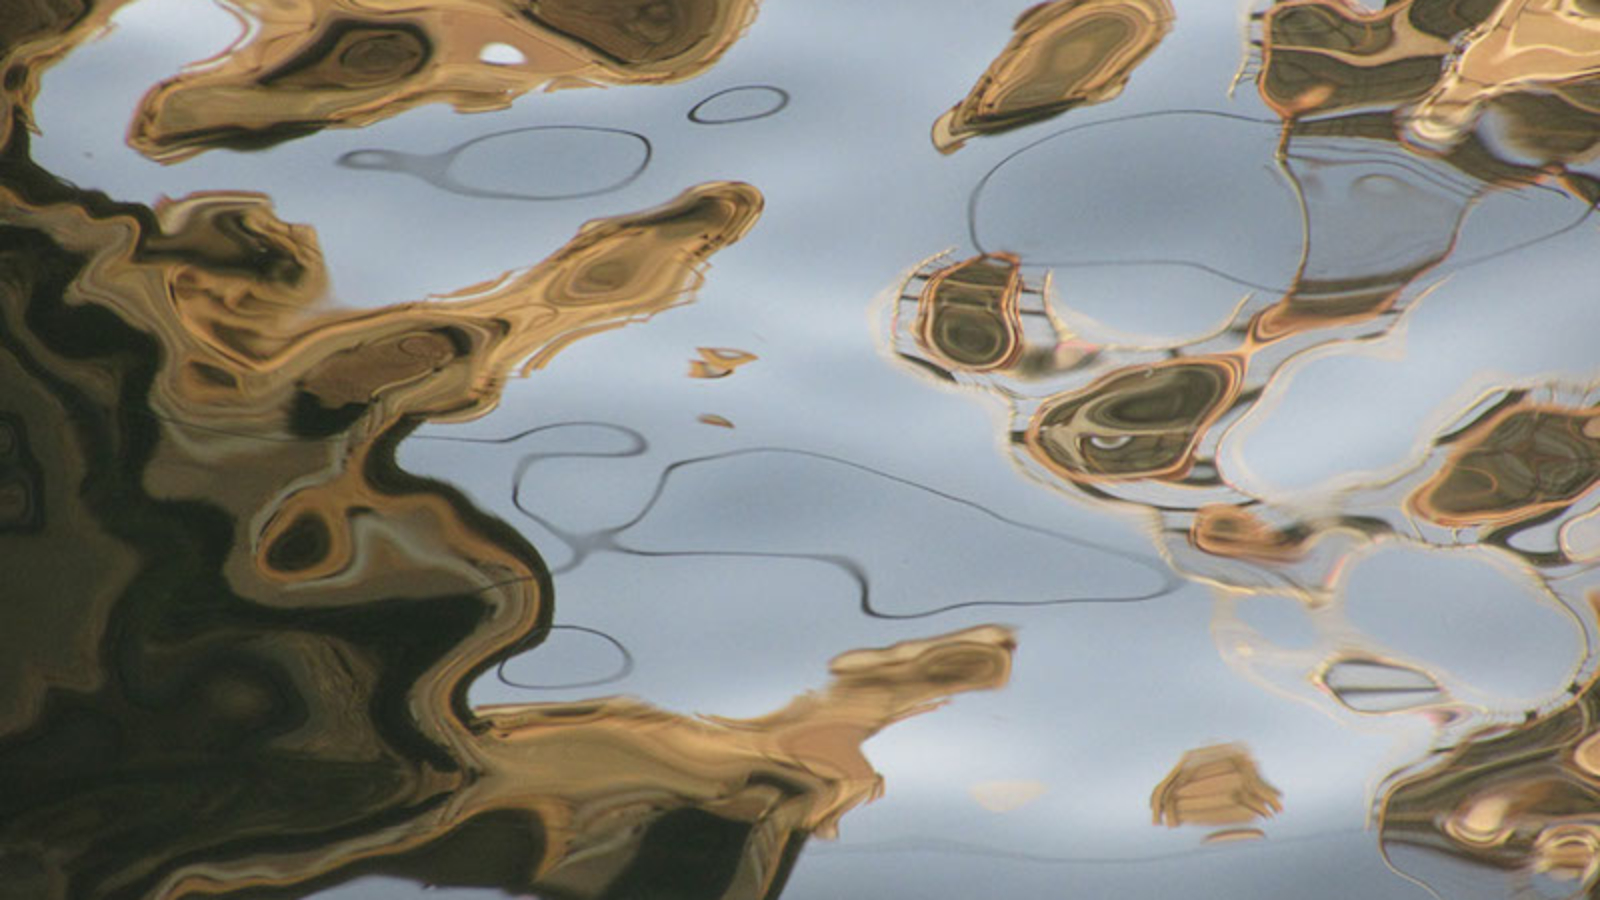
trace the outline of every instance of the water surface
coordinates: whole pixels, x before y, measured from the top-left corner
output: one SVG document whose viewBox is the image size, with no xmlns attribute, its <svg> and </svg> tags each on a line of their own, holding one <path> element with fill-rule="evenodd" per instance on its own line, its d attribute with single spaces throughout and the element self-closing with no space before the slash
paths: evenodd
<svg viewBox="0 0 1600 900">
<path fill-rule="evenodd" d="M 1586 897 L 1600 889 L 1600 691 L 1595 690 L 1600 510 L 1599 279 L 1600 11 L 1584 0 L 1400 0 L 1379 10 L 1328 0 L 1242 6 L 1173 0 L 870 4 L 736 0 L 418 4 L 13 0 L 0 7 L 0 567 L 0 896 L 24 898 L 765 898 L 1035 896 Z"/>
</svg>

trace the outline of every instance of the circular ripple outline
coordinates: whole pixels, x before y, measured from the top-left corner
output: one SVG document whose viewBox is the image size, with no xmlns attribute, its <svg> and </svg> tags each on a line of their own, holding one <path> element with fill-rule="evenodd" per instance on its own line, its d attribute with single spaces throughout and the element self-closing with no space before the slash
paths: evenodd
<svg viewBox="0 0 1600 900">
<path fill-rule="evenodd" d="M 730 88 L 714 93 L 700 101 L 688 114 L 688 119 L 692 122 L 705 125 L 720 125 L 751 121 L 775 115 L 788 105 L 790 97 L 787 91 L 771 85 L 749 85 Z"/>
<path fill-rule="evenodd" d="M 558 690 L 596 687 L 620 681 L 632 672 L 634 665 L 633 656 L 622 643 L 610 635 L 595 629 L 574 625 L 555 625 L 549 627 L 545 641 L 532 651 L 503 661 L 496 670 L 500 682 L 513 687 L 530 690 Z M 541 683 L 517 677 L 516 670 L 536 667 L 547 662 L 551 650 L 566 654 L 581 655 L 587 659 L 602 653 L 615 659 L 608 673 L 602 676 L 563 682 Z"/>
<path fill-rule="evenodd" d="M 971 242 L 983 252 L 1015 252 L 1030 264 L 1051 266 L 1174 267 L 1209 273 L 1241 287 L 1282 291 L 1291 283 L 1302 251 L 1302 228 L 1293 190 L 1273 163 L 1280 132 L 1272 122 L 1203 111 L 1162 111 L 1085 123 L 1047 135 L 1010 153 L 981 178 L 969 197 L 968 225 Z"/>
<path fill-rule="evenodd" d="M 622 189 L 642 175 L 651 161 L 654 147 L 645 135 L 621 129 L 576 125 L 540 125 L 482 135 L 437 154 L 413 154 L 381 149 L 360 149 L 344 153 L 337 161 L 341 167 L 371 171 L 391 171 L 410 175 L 444 190 L 469 197 L 533 201 L 556 201 L 593 197 Z"/>
</svg>

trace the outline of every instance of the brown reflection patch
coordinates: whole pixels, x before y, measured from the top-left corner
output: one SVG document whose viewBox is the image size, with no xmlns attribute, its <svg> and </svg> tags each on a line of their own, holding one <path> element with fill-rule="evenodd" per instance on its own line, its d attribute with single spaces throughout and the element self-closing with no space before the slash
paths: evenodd
<svg viewBox="0 0 1600 900">
<path fill-rule="evenodd" d="M 549 628 L 550 579 L 532 546 L 448 485 L 407 475 L 395 462 L 397 445 L 422 419 L 472 416 L 492 407 L 509 366 L 541 363 L 566 342 L 664 308 L 698 285 L 704 260 L 754 224 L 761 196 L 744 184 L 705 184 L 654 210 L 596 221 L 545 262 L 442 301 L 347 313 L 318 308 L 323 281 L 312 231 L 277 222 L 261 197 L 204 194 L 159 210 L 108 203 L 18 164 L 28 183 L 0 186 L 0 474 L 38 464 L 44 508 L 40 531 L 0 542 L 8 592 L 0 613 L 0 770 L 21 775 L 0 792 L 0 870 L 27 896 L 182 896 L 319 890 L 365 873 L 539 895 L 776 897 L 803 844 L 884 789 L 861 747 L 876 732 L 963 692 L 1005 686 L 1016 642 L 1010 630 L 990 625 L 835 657 L 829 684 L 766 716 L 741 720 L 674 714 L 625 699 L 471 709 L 465 693 L 475 677 Z"/>
<path fill-rule="evenodd" d="M 716 348 L 702 347 L 697 349 L 700 359 L 689 361 L 688 377 L 703 379 L 718 379 L 733 374 L 734 370 L 759 358 L 754 354 L 731 348 Z"/>
<path fill-rule="evenodd" d="M 1268 818 L 1282 810 L 1281 793 L 1262 778 L 1250 753 L 1242 744 L 1222 744 L 1186 751 L 1174 768 L 1156 787 L 1151 796 L 1152 822 L 1174 828 L 1182 825 L 1237 826 L 1261 818 Z"/>
<path fill-rule="evenodd" d="M 1600 477 L 1600 439 L 1590 434 L 1600 417 L 1600 409 L 1574 409 L 1527 403 L 1495 411 L 1466 431 L 1440 471 L 1413 492 L 1406 502 L 1418 515 L 1447 527 L 1506 526 L 1566 507 L 1591 489 Z"/>
<path fill-rule="evenodd" d="M 1588 0 L 1505 0 L 1492 16 L 1466 37 L 1461 51 L 1451 58 L 1437 84 L 1418 105 L 1410 126 L 1422 139 L 1435 143 L 1455 143 L 1471 129 L 1488 103 L 1503 95 L 1525 93 L 1550 93 L 1592 114 L 1600 111 L 1600 14 Z"/>
<path fill-rule="evenodd" d="M 1417 99 L 1432 88 L 1455 36 L 1479 24 L 1493 11 L 1496 0 L 1408 0 L 1386 4 L 1382 10 L 1365 10 L 1343 0 L 1291 0 L 1270 6 L 1261 16 L 1262 67 L 1257 83 L 1263 100 L 1282 118 L 1290 120 L 1309 115 L 1362 107 L 1391 105 Z"/>
<path fill-rule="evenodd" d="M 254 20 L 250 40 L 216 60 L 162 82 L 146 95 L 128 133 L 129 145 L 155 160 L 172 163 L 213 147 L 265 146 L 324 128 L 363 126 L 424 103 L 449 102 L 459 111 L 499 110 L 529 90 L 615 84 L 663 83 L 688 79 L 710 68 L 755 18 L 756 0 L 608 0 L 602 3 L 540 2 L 525 8 L 481 0 L 454 0 L 380 11 L 359 0 L 246 0 L 239 9 Z"/>
<path fill-rule="evenodd" d="M 674 64 L 728 25 L 719 19 L 727 17 L 732 4 L 700 0 L 540 0 L 530 6 L 526 14 L 530 19 L 580 43 L 618 65 L 639 68 L 660 67 L 670 71 Z"/>
<path fill-rule="evenodd" d="M 918 340 L 935 360 L 956 371 L 986 372 L 1015 362 L 1021 351 L 1021 324 L 1018 317 L 1018 296 L 1023 288 L 1019 259 L 1010 253 L 977 256 L 940 269 L 929 277 L 919 297 L 916 327 Z"/>
<path fill-rule="evenodd" d="M 972 136 L 1001 133 L 1049 119 L 1073 107 L 1107 102 L 1120 94 L 1132 73 L 1171 29 L 1175 14 L 1168 0 L 1057 0 L 1036 5 L 1022 14 L 1014 25 L 1014 35 L 963 100 L 939 118 L 933 126 L 933 144 L 942 153 L 953 153 Z"/>
<path fill-rule="evenodd" d="M 1537 875 L 1568 883 L 1569 896 L 1588 896 L 1600 877 L 1600 779 L 1594 770 L 1593 747 L 1600 718 L 1600 705 L 1592 681 L 1565 707 L 1516 727 L 1490 730 L 1463 742 L 1425 771 L 1398 781 L 1384 795 L 1380 821 L 1380 839 L 1387 855 L 1400 848 L 1431 851 L 1472 866 L 1478 878 L 1502 878 L 1513 893 Z M 1424 871 L 1408 872 L 1426 880 Z"/>
<path fill-rule="evenodd" d="M 676 715 L 624 697 L 574 703 L 491 706 L 477 711 L 471 742 L 463 748 L 475 777 L 456 792 L 451 803 L 383 838 L 389 850 L 405 853 L 421 844 L 471 834 L 471 823 L 516 811 L 524 829 L 545 839 L 542 851 L 518 868 L 520 881 L 495 883 L 478 875 L 496 870 L 484 860 L 455 881 L 587 897 L 630 895 L 618 889 L 687 878 L 698 890 L 689 896 L 769 897 L 780 888 L 784 861 L 810 834 L 832 837 L 848 811 L 883 794 L 883 781 L 861 751 L 864 741 L 896 721 L 931 710 L 956 693 L 1002 688 L 1008 681 L 1015 641 L 1009 629 L 981 626 L 943 636 L 843 654 L 829 665 L 833 679 L 823 691 L 803 693 L 781 710 L 752 719 Z M 691 868 L 656 856 L 706 828 L 737 836 L 714 844 Z M 279 885 L 306 881 L 307 871 L 277 871 L 257 865 L 250 880 Z M 333 849 L 332 857 L 365 855 L 370 836 Z M 223 865 L 189 876 L 194 886 L 229 870 Z"/>
<path fill-rule="evenodd" d="M 1113 372 L 1081 390 L 1054 397 L 1039 409 L 1029 424 L 1025 438 L 1029 453 L 1055 472 L 1074 481 L 1087 482 L 1152 478 L 1182 479 L 1192 466 L 1194 449 L 1208 427 L 1224 413 L 1238 396 L 1241 373 L 1240 361 L 1232 357 L 1216 356 L 1163 362 L 1144 367 Z"/>
<path fill-rule="evenodd" d="M 1199 549 L 1212 555 L 1272 562 L 1292 562 L 1304 558 L 1307 542 L 1311 536 L 1308 530 L 1291 528 L 1283 529 L 1270 526 L 1248 509 L 1225 504 L 1207 504 L 1197 510 L 1190 531 L 1190 541 Z"/>
</svg>

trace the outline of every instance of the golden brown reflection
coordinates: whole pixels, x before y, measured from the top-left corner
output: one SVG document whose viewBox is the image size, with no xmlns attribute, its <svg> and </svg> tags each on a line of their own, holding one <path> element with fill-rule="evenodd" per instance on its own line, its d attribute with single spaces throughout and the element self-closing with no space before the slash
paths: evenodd
<svg viewBox="0 0 1600 900">
<path fill-rule="evenodd" d="M 1421 771 L 1396 780 L 1383 795 L 1380 824 L 1384 851 L 1397 868 L 1427 883 L 1440 868 L 1434 860 L 1440 857 L 1472 866 L 1475 878 L 1502 885 L 1507 896 L 1531 890 L 1539 879 L 1551 879 L 1565 896 L 1590 896 L 1600 872 L 1600 757 L 1600 698 L 1591 682 L 1566 706 L 1513 728 L 1490 730 L 1463 742 Z"/>
<path fill-rule="evenodd" d="M 1566 508 L 1600 481 L 1600 407 L 1570 409 L 1522 401 L 1497 409 L 1456 436 L 1452 452 L 1442 468 L 1410 496 L 1410 505 L 1420 515 L 1447 528 L 1478 527 L 1497 529 Z"/>
<path fill-rule="evenodd" d="M 442 299 L 354 313 L 321 307 L 327 281 L 312 227 L 281 222 L 259 194 L 203 193 L 148 209 L 80 191 L 31 166 L 18 136 L 0 168 L 0 527 L 0 565 L 11 574 L 0 627 L 0 766 L 13 777 L 0 795 L 0 877 L 21 897 L 184 896 L 313 889 L 367 873 L 570 897 L 622 897 L 669 890 L 683 896 L 775 898 L 808 835 L 832 835 L 844 815 L 884 789 L 861 747 L 877 731 L 964 692 L 1005 686 L 1015 642 L 1009 629 L 985 626 L 835 657 L 829 684 L 766 716 L 741 720 L 674 714 L 625 698 L 469 709 L 464 692 L 475 677 L 548 630 L 552 600 L 548 573 L 533 546 L 448 485 L 410 476 L 394 462 L 397 443 L 422 420 L 471 418 L 493 407 L 510 369 L 542 366 L 565 345 L 682 301 L 699 284 L 707 258 L 754 225 L 762 197 L 747 184 L 706 183 L 655 209 L 593 221 L 543 262 Z"/>
<path fill-rule="evenodd" d="M 1286 121 L 1308 115 L 1370 106 L 1391 105 L 1418 99 L 1433 86 L 1456 37 L 1484 21 L 1500 0 L 1401 0 L 1385 4 L 1381 10 L 1366 10 L 1340 0 L 1289 0 L 1275 3 L 1260 14 L 1262 66 L 1258 84 L 1263 100 Z"/>
<path fill-rule="evenodd" d="M 1021 347 L 1021 331 L 1018 319 L 1018 296 L 1023 289 L 1019 260 L 1014 255 L 979 256 L 936 271 L 928 280 L 919 296 L 917 329 L 924 346 L 952 367 L 979 372 L 999 368 L 1015 362 Z"/>
<path fill-rule="evenodd" d="M 358 0 L 246 0 L 235 7 L 252 22 L 249 40 L 216 59 L 160 83 L 146 95 L 128 133 L 129 144 L 153 159 L 172 163 L 213 147 L 252 147 L 275 143 L 327 127 L 360 127 L 424 103 L 448 102 L 461 112 L 501 109 L 528 90 L 683 81 L 707 70 L 740 36 L 756 15 L 756 0 L 546 0 L 523 6 L 478 0 L 436 0 L 427 4 L 380 9 Z"/>
<path fill-rule="evenodd" d="M 1395 714 L 1418 718 L 1454 737 L 1525 712 L 1438 664 L 1385 645 L 1352 622 L 1343 593 L 1354 565 L 1397 544 L 1418 558 L 1462 554 L 1522 584 L 1529 599 L 1571 619 L 1585 649 L 1571 676 L 1591 671 L 1598 621 L 1581 593 L 1600 545 L 1600 399 L 1593 384 L 1514 383 L 1454 402 L 1456 420 L 1418 448 L 1405 470 L 1283 497 L 1250 487 L 1242 458 L 1224 445 L 1228 430 L 1280 392 L 1289 364 L 1312 350 L 1384 338 L 1430 292 L 1442 266 L 1485 259 L 1451 260 L 1467 216 L 1492 192 L 1551 188 L 1571 199 L 1575 218 L 1600 199 L 1600 181 L 1568 165 L 1591 157 L 1600 135 L 1586 60 L 1600 45 L 1575 36 L 1596 22 L 1545 14 L 1546 6 L 1484 0 L 1400 0 L 1374 12 L 1335 0 L 1290 0 L 1273 4 L 1259 19 L 1262 41 L 1261 95 L 1284 120 L 1276 162 L 1301 210 L 1304 240 L 1291 284 L 1248 293 L 1225 326 L 1191 339 L 1117 343 L 1088 341 L 1054 309 L 1053 283 L 1071 297 L 1073 269 L 1049 270 L 999 246 L 962 262 L 936 256 L 908 275 L 891 301 L 893 350 L 924 373 L 985 390 L 1010 413 L 1008 448 L 1017 467 L 1037 482 L 1089 503 L 1141 512 L 1166 559 L 1186 577 L 1217 588 L 1212 631 L 1226 664 L 1275 693 L 1314 704 L 1345 722 Z M 1213 843 L 1261 837 L 1252 822 L 1281 808 L 1241 748 L 1223 747 L 1187 755 L 1151 799 L 1156 822 L 1206 824 Z M 1488 804 L 1460 815 L 1496 847 L 1517 844 L 1516 854 L 1483 858 L 1587 891 L 1595 891 L 1600 829 L 1589 794 L 1524 827 L 1505 824 L 1532 800 L 1503 801 L 1490 790 Z M 1465 123 L 1445 138 L 1418 140 L 1436 97 L 1510 33 L 1488 36 L 1502 22 L 1525 43 L 1494 58 L 1535 60 L 1572 78 L 1519 77 L 1508 63 L 1474 87 L 1458 111 Z M 1246 623 L 1239 610 L 1249 597 L 1295 601 L 1295 622 L 1316 634 L 1310 647 L 1284 647 Z M 1250 797 L 1212 812 L 1198 794 L 1209 777 Z M 1440 820 L 1455 807 L 1435 804 L 1413 827 Z M 1478 776 L 1463 771 L 1460 785 L 1478 785 Z"/>
<path fill-rule="evenodd" d="M 720 379 L 732 374 L 738 368 L 759 358 L 754 354 L 731 348 L 714 348 L 702 347 L 697 349 L 700 359 L 690 360 L 688 373 L 690 377 L 705 379 Z"/>
<path fill-rule="evenodd" d="M 1424 278 L 1449 260 L 1469 211 L 1490 191 L 1553 185 L 1587 206 L 1600 199 L 1600 181 L 1566 166 L 1600 138 L 1600 118 L 1545 114 L 1552 102 L 1574 109 L 1572 95 L 1510 79 L 1494 101 L 1508 109 L 1516 138 L 1494 143 L 1470 133 L 1446 147 L 1422 147 L 1408 140 L 1402 107 L 1432 91 L 1454 40 L 1472 41 L 1525 5 L 1467 0 L 1404 0 L 1370 12 L 1333 0 L 1286 0 L 1261 13 L 1261 95 L 1285 120 L 1280 166 L 1301 209 L 1305 237 L 1294 278 L 1286 290 L 1246 295 L 1228 326 L 1198 338 L 1146 346 L 1091 343 L 1074 334 L 1051 309 L 1049 272 L 1030 290 L 1027 259 L 998 250 L 957 262 L 935 257 L 906 279 L 894 304 L 893 335 L 898 355 L 935 375 L 989 389 L 1012 409 L 1012 445 L 1023 468 L 1046 483 L 1071 487 L 1083 497 L 1128 503 L 1152 512 L 1170 558 L 1189 574 L 1236 589 L 1293 584 L 1321 603 L 1347 553 L 1376 539 L 1397 540 L 1424 525 L 1424 540 L 1450 545 L 1472 543 L 1472 536 L 1437 532 L 1470 526 L 1531 564 L 1558 568 L 1575 560 L 1564 547 L 1509 547 L 1508 528 L 1563 517 L 1562 542 L 1582 539 L 1566 522 L 1590 514 L 1586 498 L 1597 476 L 1589 424 L 1594 399 L 1566 399 L 1517 415 L 1507 410 L 1469 433 L 1449 435 L 1403 479 L 1322 498 L 1315 514 L 1281 508 L 1240 488 L 1217 456 L 1222 434 L 1258 406 L 1289 361 L 1320 345 L 1382 336 L 1430 289 Z M 1551 49 L 1579 26 L 1557 16 Z M 1544 23 L 1532 5 L 1522 18 Z"/>
<path fill-rule="evenodd" d="M 1262 98 L 1285 122 L 1355 110 L 1402 110 L 1403 136 L 1483 178 L 1487 152 L 1473 131 L 1482 116 L 1491 111 L 1500 119 L 1503 146 L 1532 164 L 1559 166 L 1592 158 L 1600 138 L 1600 50 L 1600 18 L 1587 0 L 1401 0 L 1376 11 L 1361 10 L 1338 0 L 1291 0 L 1277 3 L 1260 15 L 1261 68 L 1257 81 Z M 1580 176 L 1571 187 L 1592 203 L 1599 197 L 1590 178 Z M 1356 117 L 1337 117 L 1340 129 L 1369 128 Z"/>
<path fill-rule="evenodd" d="M 1069 109 L 1108 101 L 1120 94 L 1135 68 L 1149 55 L 1171 29 L 1175 14 L 1168 0 L 1058 0 L 1036 4 L 1017 19 L 1012 38 L 961 102 L 940 117 L 933 126 L 933 144 L 942 153 L 954 153 L 972 136 L 1001 133 L 1049 119 Z"/>
<path fill-rule="evenodd" d="M 1195 448 L 1203 433 L 1237 398 L 1241 372 L 1237 361 L 1229 357 L 1203 357 L 1150 365 L 1129 371 L 1113 372 L 1080 391 L 1050 398 L 1032 417 L 1025 437 L 1029 450 L 1042 462 L 1070 480 L 1086 482 L 1145 478 L 1182 479 L 1191 473 Z"/>
<path fill-rule="evenodd" d="M 1422 140 L 1437 143 L 1454 143 L 1462 138 L 1491 103 L 1504 96 L 1538 96 L 1546 113 L 1558 111 L 1586 121 L 1586 146 L 1568 147 L 1565 159 L 1587 155 L 1595 146 L 1595 123 L 1600 117 L 1600 12 L 1591 0 L 1506 0 L 1464 39 L 1461 51 L 1450 58 L 1442 76 L 1417 106 L 1411 126 Z"/>
<path fill-rule="evenodd" d="M 1282 810 L 1281 793 L 1262 778 L 1247 748 L 1240 744 L 1222 744 L 1186 751 L 1170 773 L 1156 786 L 1151 797 L 1152 823 L 1173 828 L 1183 825 L 1220 826 L 1226 829 L 1212 834 L 1207 840 L 1236 840 L 1260 835 L 1259 830 L 1237 828 L 1255 820 L 1269 818 Z"/>
</svg>

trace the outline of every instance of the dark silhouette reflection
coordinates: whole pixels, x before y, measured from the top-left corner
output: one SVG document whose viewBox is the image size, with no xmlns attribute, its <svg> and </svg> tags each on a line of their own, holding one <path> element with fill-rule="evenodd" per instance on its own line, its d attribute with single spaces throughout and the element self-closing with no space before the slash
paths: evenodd
<svg viewBox="0 0 1600 900">
<path fill-rule="evenodd" d="M 447 301 L 348 313 L 317 308 L 325 281 L 312 229 L 279 221 L 259 195 L 206 193 L 147 209 L 59 183 L 27 160 L 24 131 L 17 129 L 0 162 L 0 557 L 8 578 L 0 640 L 0 873 L 10 894 L 47 899 L 299 894 L 367 872 L 567 897 L 623 897 L 670 887 L 688 896 L 776 897 L 807 836 L 832 834 L 844 814 L 883 790 L 860 745 L 882 728 L 960 692 L 1005 685 L 1015 641 L 992 625 L 836 657 L 829 685 L 767 716 L 739 721 L 676 715 L 625 699 L 469 709 L 467 684 L 552 631 L 550 575 L 533 546 L 448 485 L 407 474 L 394 462 L 397 444 L 422 421 L 471 418 L 493 407 L 509 368 L 541 365 L 568 343 L 681 301 L 698 283 L 705 260 L 755 223 L 761 196 L 745 184 L 705 184 L 654 210 L 594 221 L 547 260 Z"/>
<path fill-rule="evenodd" d="M 756 0 L 546 0 L 521 6 L 454 0 L 381 9 L 355 0 L 247 0 L 232 6 L 250 20 L 249 39 L 219 59 L 172 77 L 150 89 L 129 129 L 128 143 L 154 160 L 173 162 L 216 147 L 253 148 L 274 144 L 328 127 L 361 127 L 423 103 L 450 102 L 459 112 L 504 109 L 517 97 L 534 89 L 677 82 L 699 75 L 715 63 L 753 21 Z"/>
<path fill-rule="evenodd" d="M 1380 836 L 1385 854 L 1397 869 L 1449 896 L 1480 897 L 1527 896 L 1591 897 L 1600 879 L 1600 697 L 1591 681 L 1565 706 L 1518 726 L 1484 732 L 1443 753 L 1430 764 L 1395 780 L 1383 794 L 1380 816 Z"/>
<path fill-rule="evenodd" d="M 449 192 L 480 198 L 535 201 L 569 200 L 596 196 L 622 189 L 637 179 L 647 168 L 652 154 L 651 142 L 641 134 L 617 129 L 564 125 L 521 128 L 481 135 L 436 154 L 415 154 L 383 149 L 363 149 L 344 153 L 337 161 L 341 167 L 408 174 Z"/>
<path fill-rule="evenodd" d="M 953 153 L 973 136 L 1006 132 L 1055 117 L 1074 107 L 1107 102 L 1120 94 L 1132 73 L 1171 29 L 1175 14 L 1168 0 L 1056 0 L 1031 6 L 1017 18 L 1012 38 L 963 100 L 937 120 L 933 127 L 933 144 L 942 153 Z"/>
</svg>

